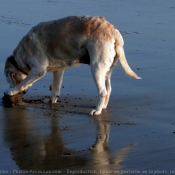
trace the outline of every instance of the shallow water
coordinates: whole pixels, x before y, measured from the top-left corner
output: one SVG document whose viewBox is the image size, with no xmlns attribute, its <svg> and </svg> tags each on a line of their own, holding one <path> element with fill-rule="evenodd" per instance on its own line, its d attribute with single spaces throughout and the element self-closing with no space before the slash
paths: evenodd
<svg viewBox="0 0 175 175">
<path fill-rule="evenodd" d="M 175 84 L 173 76 L 175 75 L 174 64 L 175 18 L 175 2 L 172 0 L 167 1 L 159 0 L 141 1 L 137 0 L 131 1 L 95 1 L 45 0 L 41 1 L 37 0 L 25 1 L 1 0 L 0 5 L 0 57 L 1 77 L 0 95 L 2 98 L 4 91 L 9 87 L 3 74 L 4 63 L 7 56 L 9 56 L 20 40 L 30 29 L 34 25 L 40 22 L 59 18 L 71 15 L 99 15 L 103 16 L 120 30 L 123 35 L 125 43 L 125 50 L 128 62 L 132 68 L 138 75 L 142 77 L 142 80 L 134 80 L 126 76 L 119 64 L 113 72 L 112 83 L 113 89 L 108 109 L 103 111 L 102 116 L 95 117 L 91 117 L 87 115 L 91 108 L 94 107 L 97 100 L 97 92 L 88 66 L 83 65 L 78 68 L 70 69 L 66 71 L 63 83 L 62 94 L 60 101 L 56 106 L 52 106 L 37 103 L 25 104 L 16 108 L 4 108 L 1 103 L 0 110 L 0 154 L 1 158 L 0 163 L 0 172 L 4 171 L 8 174 L 16 173 L 27 174 L 37 174 L 36 170 L 40 170 L 43 174 L 46 170 L 53 170 L 47 174 L 51 174 L 95 174 L 173 174 L 175 161 L 175 153 L 174 149 L 175 141 L 175 118 L 174 114 L 175 110 L 175 94 L 174 90 Z M 52 82 L 52 74 L 48 73 L 44 78 L 34 84 L 24 98 L 30 100 L 43 98 L 50 95 L 49 86 Z"/>
</svg>

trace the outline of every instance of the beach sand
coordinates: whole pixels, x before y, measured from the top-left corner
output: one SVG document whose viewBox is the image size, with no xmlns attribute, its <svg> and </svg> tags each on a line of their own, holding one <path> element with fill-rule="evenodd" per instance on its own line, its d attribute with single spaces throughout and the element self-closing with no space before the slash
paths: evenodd
<svg viewBox="0 0 175 175">
<path fill-rule="evenodd" d="M 171 0 L 166 2 L 162 0 L 138 1 L 140 0 L 126 1 L 110 1 L 50 0 L 34 0 L 28 1 L 14 0 L 1 0 L 0 11 L 0 77 L 1 81 L 0 92 L 2 98 L 4 93 L 9 88 L 3 72 L 5 60 L 12 52 L 22 37 L 35 25 L 40 22 L 56 19 L 72 15 L 90 15 L 103 16 L 110 22 L 120 30 L 124 38 L 126 56 L 130 66 L 142 79 L 136 80 L 126 76 L 119 63 L 114 70 L 112 77 L 112 92 L 108 108 L 104 110 L 102 116 L 89 116 L 88 114 L 95 105 L 97 101 L 97 91 L 91 75 L 89 66 L 83 65 L 77 68 L 67 69 L 65 73 L 61 95 L 58 103 L 53 106 L 41 103 L 40 99 L 50 95 L 49 86 L 52 82 L 52 74 L 48 73 L 45 77 L 35 83 L 23 97 L 23 98 L 33 103 L 26 103 L 17 107 L 11 108 L 4 108 L 2 102 L 0 108 L 0 173 L 4 172 L 7 174 L 38 174 L 39 172 L 51 174 L 112 174 L 175 174 L 175 84 L 174 77 L 175 73 L 174 64 L 175 51 L 174 53 L 175 39 L 175 1 Z"/>
</svg>

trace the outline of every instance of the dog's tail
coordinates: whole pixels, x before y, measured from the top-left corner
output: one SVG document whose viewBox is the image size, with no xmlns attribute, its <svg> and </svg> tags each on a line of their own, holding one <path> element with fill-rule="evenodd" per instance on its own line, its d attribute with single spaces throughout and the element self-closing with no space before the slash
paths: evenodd
<svg viewBox="0 0 175 175">
<path fill-rule="evenodd" d="M 135 73 L 134 73 L 128 64 L 128 63 L 125 56 L 123 45 L 124 44 L 123 39 L 120 33 L 117 34 L 119 34 L 117 38 L 117 40 L 115 44 L 116 55 L 115 57 L 116 61 L 118 59 L 122 67 L 127 75 L 133 78 L 138 79 L 142 79 Z M 118 40 L 119 39 L 121 40 Z"/>
</svg>

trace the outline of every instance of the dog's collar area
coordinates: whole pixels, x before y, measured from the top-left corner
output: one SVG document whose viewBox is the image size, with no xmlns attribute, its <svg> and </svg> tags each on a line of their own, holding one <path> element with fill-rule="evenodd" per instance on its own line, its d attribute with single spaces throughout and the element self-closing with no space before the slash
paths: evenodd
<svg viewBox="0 0 175 175">
<path fill-rule="evenodd" d="M 28 73 L 24 71 L 20 68 L 19 67 L 16 61 L 14 56 L 12 54 L 9 58 L 13 66 L 19 71 L 26 75 L 28 75 Z"/>
</svg>

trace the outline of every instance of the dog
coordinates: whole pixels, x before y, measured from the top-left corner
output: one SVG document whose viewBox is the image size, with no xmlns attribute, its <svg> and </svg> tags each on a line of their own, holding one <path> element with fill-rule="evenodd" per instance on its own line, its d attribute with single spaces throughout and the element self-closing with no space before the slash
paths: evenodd
<svg viewBox="0 0 175 175">
<path fill-rule="evenodd" d="M 135 79 L 141 79 L 138 75 L 132 71 L 127 62 L 123 48 L 124 42 L 122 36 L 118 30 L 103 17 L 99 16 L 92 17 L 88 16 L 70 16 L 61 19 L 40 23 L 32 28 L 21 40 L 11 56 L 7 58 L 4 71 L 7 80 L 10 85 L 10 89 L 5 93 L 12 96 L 22 91 L 26 92 L 29 87 L 35 82 L 43 77 L 47 71 L 53 72 L 53 86 L 51 100 L 52 103 L 56 103 L 60 93 L 64 71 L 67 68 L 81 64 L 88 64 L 91 69 L 92 75 L 98 90 L 98 102 L 96 108 L 91 110 L 90 115 L 100 115 L 103 109 L 107 108 L 111 92 L 111 85 L 110 80 L 113 68 L 116 66 L 118 59 L 126 74 Z"/>
</svg>

